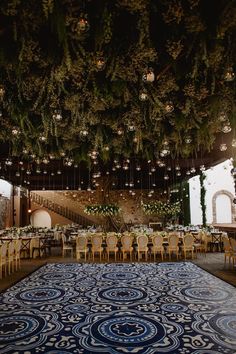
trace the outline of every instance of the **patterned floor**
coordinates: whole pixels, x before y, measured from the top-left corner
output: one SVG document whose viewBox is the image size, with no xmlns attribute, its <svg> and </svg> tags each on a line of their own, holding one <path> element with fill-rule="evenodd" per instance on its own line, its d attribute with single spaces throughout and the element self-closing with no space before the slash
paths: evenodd
<svg viewBox="0 0 236 354">
<path fill-rule="evenodd" d="M 28 354 L 37 353 L 60 354 L 79 353 L 83 354 L 94 353 L 124 353 L 145 354 L 160 353 L 201 354 L 236 353 L 236 289 L 228 284 L 190 263 L 130 264 L 89 264 L 68 263 L 64 264 L 48 264 L 0 295 L 0 353 L 21 353 Z"/>
</svg>

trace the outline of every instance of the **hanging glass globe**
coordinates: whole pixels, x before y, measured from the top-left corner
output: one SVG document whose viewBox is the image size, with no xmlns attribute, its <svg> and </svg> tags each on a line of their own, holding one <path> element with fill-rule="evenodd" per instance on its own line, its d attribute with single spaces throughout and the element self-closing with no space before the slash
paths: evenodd
<svg viewBox="0 0 236 354">
<path fill-rule="evenodd" d="M 89 24 L 88 20 L 84 17 L 81 17 L 78 21 L 77 26 L 77 30 L 82 33 L 87 32 L 89 29 Z"/>
<path fill-rule="evenodd" d="M 192 167 L 190 170 L 190 171 L 193 175 L 196 171 L 195 167 Z"/>
<path fill-rule="evenodd" d="M 231 132 L 232 129 L 229 122 L 227 122 L 222 128 L 222 132 L 224 133 L 228 133 Z"/>
<path fill-rule="evenodd" d="M 189 144 L 193 141 L 192 140 L 191 136 L 187 136 L 185 139 L 185 143 L 188 144 Z"/>
<path fill-rule="evenodd" d="M 17 127 L 13 127 L 12 130 L 12 135 L 15 136 L 19 136 L 20 132 L 20 129 Z"/>
<path fill-rule="evenodd" d="M 137 171 L 140 171 L 141 170 L 141 166 L 139 165 L 137 165 L 136 168 Z"/>
<path fill-rule="evenodd" d="M 28 168 L 26 171 L 27 176 L 28 175 L 32 174 L 31 173 L 31 172 Z"/>
<path fill-rule="evenodd" d="M 36 171 L 37 174 L 40 174 L 41 172 L 40 168 L 37 168 Z"/>
<path fill-rule="evenodd" d="M 220 144 L 220 151 L 224 152 L 225 151 L 227 150 L 227 145 L 225 143 L 221 143 L 223 144 Z"/>
<path fill-rule="evenodd" d="M 224 80 L 228 82 L 233 81 L 235 77 L 235 75 L 234 71 L 232 67 L 230 67 L 226 69 L 224 76 Z"/>
<path fill-rule="evenodd" d="M 164 176 L 164 180 L 169 180 L 169 176 L 167 174 L 165 175 Z"/>
<path fill-rule="evenodd" d="M 176 165 L 175 170 L 178 171 L 180 170 L 180 166 L 178 165 Z"/>
<path fill-rule="evenodd" d="M 46 157 L 44 157 L 42 161 L 44 164 L 48 164 L 49 163 L 49 159 Z"/>
<path fill-rule="evenodd" d="M 232 141 L 231 146 L 234 148 L 236 148 L 236 141 L 235 137 Z"/>
<path fill-rule="evenodd" d="M 142 78 L 143 82 L 153 82 L 155 80 L 155 76 L 154 72 L 152 68 L 148 68 L 144 74 L 143 74 Z"/>
<path fill-rule="evenodd" d="M 135 131 L 135 126 L 131 124 L 128 126 L 128 130 L 131 132 Z"/>
<path fill-rule="evenodd" d="M 24 153 L 22 154 L 28 154 L 29 152 L 25 147 L 22 152 Z"/>
<path fill-rule="evenodd" d="M 222 111 L 219 113 L 218 121 L 219 120 L 221 122 L 225 122 L 227 120 L 227 116 L 226 112 Z"/>
<path fill-rule="evenodd" d="M 190 170 L 187 170 L 186 173 L 186 175 L 190 175 L 191 174 Z"/>
<path fill-rule="evenodd" d="M 12 166 L 13 163 L 11 158 L 7 158 L 5 162 L 5 165 L 10 166 Z"/>
<path fill-rule="evenodd" d="M 148 95 L 146 90 L 142 90 L 139 95 L 140 102 L 141 101 L 146 101 L 148 99 Z"/>
<path fill-rule="evenodd" d="M 4 98 L 3 97 L 5 94 L 5 89 L 3 85 L 0 85 L 0 98 Z"/>
<path fill-rule="evenodd" d="M 88 131 L 85 129 L 83 129 L 80 131 L 80 135 L 85 137 L 86 136 L 88 135 Z"/>
<path fill-rule="evenodd" d="M 153 166 L 151 169 L 151 172 L 155 172 L 156 170 L 157 169 Z"/>
<path fill-rule="evenodd" d="M 122 127 L 118 127 L 117 132 L 118 135 L 122 135 L 124 132 L 124 131 Z"/>
<path fill-rule="evenodd" d="M 97 70 L 102 71 L 105 67 L 106 62 L 105 62 L 104 58 L 101 57 L 97 59 L 96 62 L 96 66 Z"/>
<path fill-rule="evenodd" d="M 205 171 L 205 166 L 204 165 L 200 165 L 199 169 L 201 170 L 199 171 L 203 171 L 201 172 Z"/>
<path fill-rule="evenodd" d="M 62 116 L 61 110 L 59 109 L 55 109 L 53 115 L 52 116 L 54 120 L 59 122 L 60 121 L 61 121 L 63 117 Z"/>
<path fill-rule="evenodd" d="M 20 172 L 18 170 L 15 174 L 16 177 L 20 177 Z"/>
<path fill-rule="evenodd" d="M 42 132 L 39 136 L 39 140 L 42 142 L 44 142 L 48 139 L 47 138 Z"/>
<path fill-rule="evenodd" d="M 170 113 L 174 111 L 174 106 L 172 102 L 170 101 L 166 102 L 166 103 L 164 107 L 166 113 Z"/>
<path fill-rule="evenodd" d="M 176 176 L 179 176 L 177 177 L 181 176 L 181 172 L 179 171 L 177 171 Z"/>
<path fill-rule="evenodd" d="M 60 156 L 63 157 L 66 155 L 65 151 L 61 150 L 60 152 Z"/>
<path fill-rule="evenodd" d="M 167 168 L 167 172 L 168 170 L 170 172 L 172 169 L 169 165 Z"/>
</svg>

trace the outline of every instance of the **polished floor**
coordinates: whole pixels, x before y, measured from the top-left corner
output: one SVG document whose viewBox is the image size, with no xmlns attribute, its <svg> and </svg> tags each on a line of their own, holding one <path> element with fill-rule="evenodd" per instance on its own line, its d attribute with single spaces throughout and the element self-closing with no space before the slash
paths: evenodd
<svg viewBox="0 0 236 354">
<path fill-rule="evenodd" d="M 61 263 L 76 262 L 76 258 L 67 257 L 63 258 L 59 248 L 55 248 L 53 251 L 53 256 L 40 258 L 30 259 L 21 259 L 21 269 L 4 278 L 0 280 L 0 291 L 2 291 L 14 284 L 18 281 L 34 271 L 41 266 L 50 263 L 55 263 L 59 262 Z M 214 253 L 200 254 L 197 255 L 197 259 L 192 260 L 190 259 L 188 260 L 198 265 L 212 274 L 233 285 L 236 286 L 236 268 L 229 264 L 224 262 L 224 254 L 219 252 Z M 161 260 L 157 258 L 157 262 L 161 262 Z M 164 260 L 168 262 L 168 258 Z M 97 264 L 99 260 L 97 257 Z M 112 259 L 109 261 L 112 262 Z"/>
</svg>

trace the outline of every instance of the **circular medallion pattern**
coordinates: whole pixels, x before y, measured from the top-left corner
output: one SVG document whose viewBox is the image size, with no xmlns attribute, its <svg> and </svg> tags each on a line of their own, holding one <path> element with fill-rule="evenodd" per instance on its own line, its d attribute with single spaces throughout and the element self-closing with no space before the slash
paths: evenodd
<svg viewBox="0 0 236 354">
<path fill-rule="evenodd" d="M 212 328 L 223 335 L 225 335 L 227 332 L 227 336 L 229 336 L 233 339 L 236 340 L 236 314 L 225 314 L 223 315 L 218 315 L 210 319 L 209 323 Z"/>
<path fill-rule="evenodd" d="M 76 278 L 77 275 L 75 273 L 63 272 L 47 272 L 49 273 L 43 274 L 40 277 L 40 278 L 50 282 L 53 281 L 62 281 Z"/>
<path fill-rule="evenodd" d="M 12 315 L 6 316 L 0 318 L 0 343 L 5 344 L 9 343 L 13 341 L 21 340 L 31 336 L 35 335 L 41 331 L 45 326 L 45 320 L 39 316 L 33 315 L 35 316 L 25 315 Z"/>
<path fill-rule="evenodd" d="M 29 302 L 36 303 L 48 301 L 57 299 L 63 296 L 64 296 L 65 292 L 63 289 L 52 288 L 48 287 L 40 287 L 36 288 L 35 286 L 35 288 L 23 291 L 17 294 L 16 293 L 16 298 Z"/>
<path fill-rule="evenodd" d="M 168 303 L 170 304 L 165 304 L 161 306 L 161 309 L 168 312 L 175 313 L 179 313 L 186 312 L 188 310 L 187 306 L 181 305 L 183 304 L 175 303 Z"/>
<path fill-rule="evenodd" d="M 99 291 L 98 296 L 102 299 L 108 300 L 116 302 L 123 303 L 139 300 L 143 299 L 147 297 L 147 293 L 145 291 L 130 287 L 111 287 L 113 288 L 106 289 Z"/>
<path fill-rule="evenodd" d="M 206 286 L 206 287 L 200 287 L 195 286 L 197 287 L 192 287 L 185 289 L 182 290 L 182 293 L 187 296 L 194 299 L 201 301 L 219 301 L 227 299 L 229 297 L 229 293 L 221 288 L 212 287 L 212 288 Z"/>
<path fill-rule="evenodd" d="M 89 306 L 82 304 L 72 304 L 65 306 L 64 310 L 68 312 L 76 314 L 84 312 L 88 310 L 89 308 Z"/>
<path fill-rule="evenodd" d="M 94 337 L 98 340 L 108 344 L 117 346 L 121 345 L 125 347 L 131 347 L 139 345 L 145 346 L 150 345 L 158 341 L 163 339 L 165 335 L 165 330 L 161 323 L 159 323 L 143 317 L 127 316 L 118 316 L 111 318 L 106 318 L 96 322 L 91 327 L 91 332 Z"/>
<path fill-rule="evenodd" d="M 188 280 L 192 281 L 193 279 L 197 279 L 201 277 L 202 275 L 196 272 L 190 271 L 174 271 L 167 274 L 168 278 L 180 280 Z"/>
<path fill-rule="evenodd" d="M 116 281 L 118 280 L 119 281 L 127 280 L 131 280 L 139 278 L 139 275 L 135 273 L 122 271 L 118 271 L 120 272 L 114 272 L 104 273 L 102 276 L 103 278 Z"/>
</svg>

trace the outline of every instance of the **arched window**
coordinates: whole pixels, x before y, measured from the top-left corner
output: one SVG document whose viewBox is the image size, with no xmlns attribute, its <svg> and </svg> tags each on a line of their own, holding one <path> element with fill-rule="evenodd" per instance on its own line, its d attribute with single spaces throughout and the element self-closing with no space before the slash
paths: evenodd
<svg viewBox="0 0 236 354">
<path fill-rule="evenodd" d="M 221 190 L 221 191 L 216 192 L 212 199 L 213 213 L 213 223 L 230 223 L 234 222 L 235 216 L 235 205 L 233 204 L 233 200 L 234 196 L 229 192 L 225 190 Z"/>
</svg>

